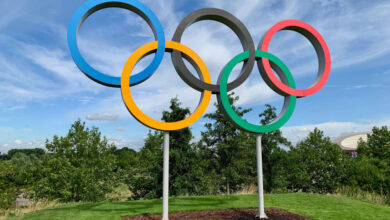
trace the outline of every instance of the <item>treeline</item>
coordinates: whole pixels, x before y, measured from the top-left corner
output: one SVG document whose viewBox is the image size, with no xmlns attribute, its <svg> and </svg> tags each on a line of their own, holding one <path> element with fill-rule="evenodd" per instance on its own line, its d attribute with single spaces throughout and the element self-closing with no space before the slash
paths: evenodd
<svg viewBox="0 0 390 220">
<path fill-rule="evenodd" d="M 128 148 L 118 149 L 103 137 L 97 128 L 88 128 L 79 119 L 71 127 L 67 135 L 63 137 L 54 136 L 52 140 L 46 140 L 46 151 L 38 149 L 28 150 L 12 150 L 0 160 L 0 208 L 9 208 L 20 193 L 35 199 L 59 200 L 64 202 L 73 201 L 101 201 L 120 184 L 126 184 L 132 193 L 131 199 L 149 199 L 162 197 L 163 133 L 151 130 L 146 137 L 144 146 L 137 152 Z M 359 142 L 358 157 L 353 158 L 344 152 L 318 129 L 314 129 L 305 139 L 293 146 L 282 134 L 279 130 L 262 135 L 264 183 L 264 187 L 267 192 L 293 192 L 334 193 L 342 187 L 354 187 L 361 190 L 390 197 L 390 132 L 387 127 L 374 127 L 366 142 Z M 235 128 L 223 114 L 222 110 L 215 103 L 216 111 L 205 115 L 207 122 L 199 140 L 195 141 L 190 128 L 170 132 L 170 187 L 169 191 L 171 196 L 187 195 L 228 194 L 240 191 L 251 185 L 256 185 L 256 162 L 255 135 Z M 182 120 L 190 114 L 190 109 L 182 107 L 178 99 L 172 99 L 169 111 L 163 111 L 162 120 L 168 122 Z M 268 124 L 276 118 L 275 108 L 267 105 L 265 111 L 259 114 L 260 124 Z M 239 115 L 243 116 L 252 110 L 234 107 L 238 97 L 231 96 L 230 101 Z"/>
<path fill-rule="evenodd" d="M 38 158 L 45 154 L 45 150 L 40 148 L 36 148 L 32 149 L 13 149 L 9 150 L 7 154 L 0 154 L 0 160 L 8 160 L 12 159 L 15 155 L 20 154 L 26 155 L 27 156 L 31 156 L 38 157 Z"/>
</svg>

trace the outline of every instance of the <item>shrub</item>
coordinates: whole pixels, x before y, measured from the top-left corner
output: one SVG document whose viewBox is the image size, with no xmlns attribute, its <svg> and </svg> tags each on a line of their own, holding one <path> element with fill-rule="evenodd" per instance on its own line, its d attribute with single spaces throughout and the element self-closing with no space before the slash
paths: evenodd
<svg viewBox="0 0 390 220">
<path fill-rule="evenodd" d="M 14 203 L 16 198 L 17 198 L 17 189 L 15 185 L 16 172 L 15 171 L 15 166 L 11 163 L 7 161 L 1 161 L 0 159 L 0 210 L 4 210 L 10 208 L 13 203 Z"/>
<path fill-rule="evenodd" d="M 51 200 L 58 199 L 61 201 L 99 201 L 104 199 L 106 194 L 112 192 L 116 178 L 116 174 L 114 171 L 116 163 L 114 152 L 115 146 L 108 144 L 106 138 L 101 138 L 101 134 L 96 127 L 91 129 L 85 127 L 85 123 L 81 123 L 79 119 L 71 127 L 68 133 L 65 137 L 60 137 L 54 136 L 52 141 L 46 141 L 46 147 L 49 153 L 42 156 L 42 160 L 36 160 L 35 163 L 28 172 L 35 198 L 46 198 Z"/>
<path fill-rule="evenodd" d="M 321 193 L 331 193 L 335 192 L 345 178 L 346 174 L 345 168 L 346 166 L 346 156 L 337 145 L 331 142 L 329 137 L 324 137 L 323 132 L 315 128 L 313 132 L 310 133 L 306 139 L 298 143 L 297 146 L 291 149 L 290 154 L 289 179 L 290 183 L 289 188 L 295 191 L 299 191 Z"/>
</svg>

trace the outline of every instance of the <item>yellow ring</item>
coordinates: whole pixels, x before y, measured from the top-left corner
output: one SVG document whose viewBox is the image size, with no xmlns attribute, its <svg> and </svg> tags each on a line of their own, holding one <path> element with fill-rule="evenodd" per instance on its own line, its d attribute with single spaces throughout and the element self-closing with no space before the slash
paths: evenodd
<svg viewBox="0 0 390 220">
<path fill-rule="evenodd" d="M 180 121 L 174 122 L 162 122 L 154 119 L 148 116 L 141 111 L 136 104 L 131 94 L 129 83 L 131 73 L 136 63 L 146 54 L 152 51 L 157 49 L 158 45 L 158 41 L 155 41 L 144 45 L 137 49 L 129 58 L 126 62 L 122 72 L 121 83 L 121 91 L 123 100 L 127 108 L 132 115 L 141 123 L 154 129 L 166 131 L 177 130 L 190 126 L 202 116 L 206 110 L 210 101 L 212 95 L 211 91 L 205 90 L 203 93 L 202 99 L 194 113 L 185 119 Z M 177 42 L 170 41 L 166 41 L 166 49 L 172 49 L 177 50 L 185 54 L 194 61 L 199 68 L 205 82 L 207 83 L 211 83 L 211 78 L 208 70 L 205 64 L 199 56 L 193 51 L 189 48 Z"/>
</svg>

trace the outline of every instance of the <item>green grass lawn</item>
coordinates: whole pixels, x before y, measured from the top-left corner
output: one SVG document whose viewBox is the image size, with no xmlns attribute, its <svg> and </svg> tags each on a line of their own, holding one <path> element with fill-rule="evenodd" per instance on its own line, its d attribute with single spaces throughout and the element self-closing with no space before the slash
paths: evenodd
<svg viewBox="0 0 390 220">
<path fill-rule="evenodd" d="M 289 193 L 287 194 L 269 194 L 265 195 L 265 204 L 266 208 L 274 207 L 286 210 L 306 216 L 313 219 L 351 219 L 355 220 L 362 219 L 377 219 L 390 220 L 390 207 L 345 197 L 331 196 L 313 194 L 297 193 Z M 38 220 L 67 220 L 87 220 L 116 219 L 120 220 L 120 216 L 161 213 L 161 200 L 145 200 L 143 201 L 113 202 L 90 203 L 70 204 L 51 209 L 42 210 L 19 217 L 12 217 L 6 218 L 11 220 L 15 219 Z M 169 208 L 170 212 L 175 212 L 199 210 L 229 209 L 240 208 L 257 208 L 257 195 L 232 195 L 230 196 L 212 196 L 171 198 L 169 202 L 170 206 Z"/>
</svg>

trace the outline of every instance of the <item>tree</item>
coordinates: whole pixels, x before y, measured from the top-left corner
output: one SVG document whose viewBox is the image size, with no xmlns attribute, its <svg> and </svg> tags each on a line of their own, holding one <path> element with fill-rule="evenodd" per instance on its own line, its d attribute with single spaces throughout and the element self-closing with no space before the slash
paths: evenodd
<svg viewBox="0 0 390 220">
<path fill-rule="evenodd" d="M 385 161 L 377 159 L 379 158 L 362 157 L 351 160 L 351 165 L 348 170 L 349 172 L 348 185 L 351 186 L 357 187 L 365 191 L 371 192 L 375 192 L 382 195 L 385 194 L 389 194 L 389 178 L 388 163 Z"/>
<path fill-rule="evenodd" d="M 235 190 L 241 186 L 245 178 L 249 176 L 247 172 L 253 172 L 253 170 L 245 168 L 255 167 L 252 162 L 256 159 L 253 155 L 254 150 L 253 145 L 247 145 L 248 133 L 241 131 L 233 125 L 225 115 L 221 106 L 216 103 L 213 103 L 217 110 L 215 112 L 206 114 L 204 117 L 213 121 L 213 123 L 206 123 L 205 125 L 206 131 L 201 132 L 202 139 L 201 140 L 210 150 L 216 163 L 209 164 L 216 167 L 210 167 L 210 169 L 214 169 L 218 175 L 222 176 L 225 186 L 225 193 L 230 194 L 232 190 Z M 228 96 L 233 108 L 239 116 L 243 116 L 251 110 L 249 109 L 243 109 L 240 107 L 235 107 L 234 103 L 238 101 L 239 97 L 238 96 L 234 97 L 234 92 Z M 252 146 L 252 150 L 247 148 Z M 248 163 L 253 165 L 248 167 Z M 252 156 L 253 158 L 251 163 Z"/>
<path fill-rule="evenodd" d="M 372 133 L 368 135 L 367 142 L 361 141 L 358 144 L 358 158 L 354 163 L 352 169 L 352 174 L 350 178 L 351 184 L 358 186 L 364 190 L 381 194 L 385 194 L 389 197 L 388 201 L 390 202 L 390 138 L 390 132 L 386 126 L 380 127 L 382 128 L 376 127 L 372 128 Z"/>
<path fill-rule="evenodd" d="M 170 138 L 170 151 L 169 155 L 170 163 L 169 177 L 170 181 L 170 194 L 175 196 L 180 195 L 190 195 L 202 193 L 199 182 L 201 182 L 199 177 L 195 171 L 200 168 L 198 162 L 196 159 L 196 152 L 194 148 L 190 143 L 190 142 L 193 137 L 189 127 L 178 130 L 169 132 Z M 177 98 L 173 98 L 171 101 L 170 110 L 163 112 L 162 120 L 166 122 L 173 122 L 183 120 L 191 113 L 189 109 L 181 107 L 181 104 Z"/>
<path fill-rule="evenodd" d="M 18 193 L 17 187 L 15 186 L 16 172 L 16 168 L 11 162 L 7 161 L 1 161 L 0 159 L 0 210 L 4 210 L 10 208 L 11 206 L 14 202 L 17 197 Z"/>
<path fill-rule="evenodd" d="M 282 133 L 279 128 L 277 130 L 270 132 L 262 134 L 262 144 L 263 170 L 265 182 L 264 183 L 264 187 L 266 191 L 270 192 L 274 189 L 284 189 L 287 185 L 287 172 L 285 168 L 288 164 L 288 155 L 286 151 L 279 147 L 279 145 L 283 145 L 291 147 L 291 143 L 284 137 L 283 138 Z M 266 103 L 264 112 L 260 113 L 259 116 L 261 119 L 260 123 L 264 125 L 272 123 L 277 117 L 276 112 L 276 108 Z"/>
<path fill-rule="evenodd" d="M 9 150 L 7 154 L 1 154 L 0 152 L 0 160 L 10 160 L 15 155 L 20 153 L 24 154 L 28 156 L 41 157 L 45 152 L 43 149 L 39 148 L 36 148 L 32 149 L 13 149 Z"/>
<path fill-rule="evenodd" d="M 105 198 L 106 194 L 112 191 L 116 178 L 114 171 L 116 162 L 113 153 L 115 146 L 108 143 L 106 137 L 102 138 L 99 130 L 94 126 L 91 130 L 85 126 L 85 122 L 78 120 L 71 127 L 67 135 L 63 137 L 54 136 L 52 141 L 46 140 L 46 146 L 48 153 L 42 156 L 42 160 L 36 160 L 35 164 L 29 171 L 33 191 L 36 198 L 59 199 L 62 201 L 99 201 Z"/>
<path fill-rule="evenodd" d="M 289 168 L 289 179 L 290 183 L 289 188 L 295 191 L 301 190 L 305 192 L 326 193 L 332 193 L 344 182 L 346 177 L 345 166 L 346 155 L 341 150 L 338 145 L 331 142 L 329 137 L 324 137 L 323 132 L 316 128 L 305 138 L 305 139 L 297 144 L 296 147 L 291 148 L 290 154 L 291 160 Z"/>
<path fill-rule="evenodd" d="M 202 193 L 202 190 L 198 173 L 199 166 L 196 160 L 196 153 L 195 149 L 190 143 L 192 136 L 191 130 L 188 127 L 180 130 L 170 132 L 170 151 L 169 155 L 170 159 L 169 176 L 169 189 L 170 195 L 189 195 Z M 145 140 L 145 146 L 140 150 L 139 155 L 140 166 L 137 170 L 135 176 L 131 182 L 130 189 L 134 194 L 133 199 L 145 198 L 148 199 L 162 197 L 162 171 L 163 160 L 162 137 L 163 133 L 155 131 L 154 133 L 150 132 Z M 163 111 L 162 121 L 171 122 L 182 120 L 191 112 L 188 108 L 182 108 L 181 104 L 176 97 L 171 100 L 170 111 Z"/>
<path fill-rule="evenodd" d="M 0 152 L 0 160 L 9 160 L 10 159 L 8 155 L 9 154 L 1 154 Z"/>
<path fill-rule="evenodd" d="M 162 132 L 156 131 L 155 130 L 153 134 L 150 130 L 145 141 L 144 147 L 141 148 L 139 154 L 139 164 L 136 168 L 133 175 L 131 175 L 128 183 L 130 191 L 133 192 L 132 199 L 142 199 L 140 198 L 149 199 L 158 198 L 162 196 L 162 174 L 163 170 L 162 167 L 163 163 L 162 138 Z"/>
<path fill-rule="evenodd" d="M 27 156 L 33 156 L 39 158 L 43 155 L 45 154 L 45 153 L 44 149 L 39 148 L 35 148 L 33 149 L 12 149 L 8 151 L 8 157 L 11 158 L 15 155 L 19 153 L 22 153 L 26 155 Z"/>
<path fill-rule="evenodd" d="M 114 153 L 117 157 L 117 167 L 124 170 L 128 170 L 136 166 L 138 162 L 137 156 L 137 152 L 135 150 L 124 147 L 125 148 L 117 149 L 114 152 Z"/>
<path fill-rule="evenodd" d="M 384 126 L 380 128 L 374 127 L 371 134 L 368 134 L 367 141 L 368 142 L 359 142 L 358 149 L 358 155 L 361 156 L 365 157 L 376 158 L 380 160 L 385 160 L 389 161 L 390 155 L 390 130 L 385 126 Z"/>
<path fill-rule="evenodd" d="M 28 154 L 28 155 L 24 153 L 34 152 L 36 150 L 27 151 L 31 149 L 21 149 L 20 152 L 17 148 L 9 151 L 8 155 L 6 155 L 10 158 L 6 161 L 0 161 L 0 209 L 6 209 L 10 208 L 19 194 L 25 191 L 24 189 L 28 186 L 27 171 L 33 166 L 34 162 L 37 158 L 36 154 L 32 153 Z"/>
<path fill-rule="evenodd" d="M 15 186 L 18 188 L 22 188 L 27 187 L 28 183 L 28 178 L 26 178 L 27 173 L 30 168 L 34 165 L 34 161 L 38 159 L 39 158 L 35 155 L 37 154 L 30 154 L 28 155 L 24 153 L 22 153 L 23 151 L 12 154 L 12 158 L 8 161 L 13 164 L 15 168 Z"/>
</svg>

